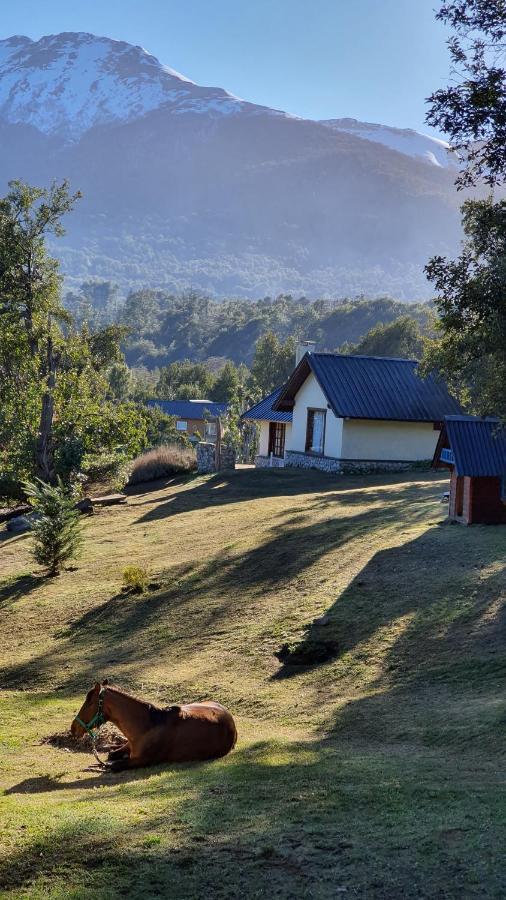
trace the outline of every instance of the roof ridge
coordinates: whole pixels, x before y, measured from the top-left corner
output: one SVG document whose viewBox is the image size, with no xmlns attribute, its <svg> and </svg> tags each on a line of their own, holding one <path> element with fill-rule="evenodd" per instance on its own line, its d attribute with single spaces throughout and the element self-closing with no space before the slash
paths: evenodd
<svg viewBox="0 0 506 900">
<path fill-rule="evenodd" d="M 347 359 L 364 359 L 371 360 L 392 361 L 419 364 L 420 360 L 398 357 L 377 356 L 361 354 L 350 354 L 336 353 L 328 351 L 324 351 L 322 352 L 309 352 L 309 356 L 323 356 Z"/>
</svg>

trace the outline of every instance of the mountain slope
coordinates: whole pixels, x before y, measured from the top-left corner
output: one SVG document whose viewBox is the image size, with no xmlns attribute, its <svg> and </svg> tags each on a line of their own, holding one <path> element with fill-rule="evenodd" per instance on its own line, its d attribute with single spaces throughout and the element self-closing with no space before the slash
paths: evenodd
<svg viewBox="0 0 506 900">
<path fill-rule="evenodd" d="M 321 124 L 337 132 L 351 134 L 364 140 L 378 143 L 404 154 L 438 167 L 458 169 L 458 160 L 455 153 L 450 151 L 449 144 L 445 141 L 421 134 L 413 129 L 403 129 L 390 127 L 379 124 L 362 122 L 348 118 L 320 120 Z"/>
<path fill-rule="evenodd" d="M 0 171 L 4 187 L 9 178 L 22 177 L 39 185 L 66 176 L 85 196 L 68 220 L 68 235 L 56 245 L 69 280 L 95 277 L 116 279 L 123 287 L 147 284 L 181 290 L 189 285 L 219 295 L 263 296 L 283 291 L 313 296 L 387 292 L 409 298 L 428 296 L 429 290 L 423 274 L 423 264 L 433 252 L 454 252 L 460 235 L 458 205 L 451 168 L 431 164 L 346 128 L 305 120 L 237 99 L 219 88 L 200 87 L 169 69 L 139 47 L 91 35 L 65 33 L 34 42 L 20 36 L 0 43 Z"/>
</svg>

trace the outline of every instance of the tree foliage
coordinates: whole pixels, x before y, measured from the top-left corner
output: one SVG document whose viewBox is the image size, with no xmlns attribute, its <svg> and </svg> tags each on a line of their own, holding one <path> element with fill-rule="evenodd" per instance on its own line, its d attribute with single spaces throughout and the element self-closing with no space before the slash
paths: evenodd
<svg viewBox="0 0 506 900">
<path fill-rule="evenodd" d="M 499 414 L 506 418 L 506 201 L 495 203 L 489 200 L 481 202 L 467 202 L 463 207 L 463 222 L 466 239 L 461 256 L 454 261 L 441 257 L 434 257 L 427 266 L 428 277 L 434 282 L 438 294 L 436 304 L 439 312 L 441 337 L 430 349 L 427 364 L 438 368 L 472 410 L 482 414 Z"/>
<path fill-rule="evenodd" d="M 408 316 L 403 316 L 388 324 L 379 323 L 370 330 L 361 340 L 358 344 L 350 345 L 343 349 L 352 354 L 385 357 L 392 357 L 408 359 L 421 359 L 423 352 L 424 338 L 418 322 Z"/>
<path fill-rule="evenodd" d="M 111 388 L 106 372 L 123 360 L 119 342 L 125 337 L 125 328 L 114 323 L 94 332 L 86 324 L 77 328 L 60 300 L 60 277 L 56 260 L 47 255 L 46 236 L 63 234 L 61 217 L 71 209 L 79 194 L 71 195 L 66 181 L 47 190 L 31 187 L 21 182 L 13 182 L 7 195 L 0 203 L 0 475 L 3 483 L 17 483 L 35 476 L 52 483 L 58 475 L 66 479 L 79 469 L 85 455 L 120 446 L 132 455 L 143 448 L 147 439 L 144 416 L 134 404 L 119 404 L 109 399 Z"/>
<path fill-rule="evenodd" d="M 255 353 L 251 373 L 254 381 L 262 394 L 268 394 L 287 380 L 295 364 L 295 353 L 296 343 L 294 337 L 289 337 L 283 344 L 273 332 L 269 331 L 256 342 Z"/>
<path fill-rule="evenodd" d="M 443 3 L 436 17 L 451 28 L 453 32 L 448 42 L 454 69 L 452 84 L 436 91 L 429 97 L 430 108 L 427 117 L 428 124 L 438 128 L 449 137 L 452 146 L 464 160 L 465 165 L 457 181 L 458 186 L 474 185 L 482 177 L 491 185 L 503 181 L 506 164 L 506 70 L 504 64 L 506 45 L 506 0 L 451 0 Z"/>
</svg>

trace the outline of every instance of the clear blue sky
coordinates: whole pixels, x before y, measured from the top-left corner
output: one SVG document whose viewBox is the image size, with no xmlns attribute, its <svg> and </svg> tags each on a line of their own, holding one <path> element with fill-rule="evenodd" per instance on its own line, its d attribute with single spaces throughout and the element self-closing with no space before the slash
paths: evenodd
<svg viewBox="0 0 506 900">
<path fill-rule="evenodd" d="M 20 33 L 34 38 L 61 31 L 88 31 L 142 45 L 165 63 L 198 83 L 223 87 L 240 97 L 310 118 L 350 117 L 431 132 L 424 123 L 425 97 L 448 80 L 449 60 L 443 27 L 434 19 L 434 8 L 440 5 L 439 0 L 176 0 L 18 0 L 8 3 L 3 0 L 0 21 L 0 38 Z"/>
</svg>

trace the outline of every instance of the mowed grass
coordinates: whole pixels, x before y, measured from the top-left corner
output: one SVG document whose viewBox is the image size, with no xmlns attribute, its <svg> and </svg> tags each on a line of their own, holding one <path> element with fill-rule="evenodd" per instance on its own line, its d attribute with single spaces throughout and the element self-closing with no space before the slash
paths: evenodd
<svg viewBox="0 0 506 900">
<path fill-rule="evenodd" d="M 29 557 L 29 538 L 0 533 L 0 587 L 1 787 L 0 883 L 3 897 L 131 898 L 456 898 L 505 896 L 504 692 L 506 627 L 506 528 L 443 526 L 445 478 L 429 474 L 336 478 L 318 473 L 243 470 L 228 474 L 170 482 L 130 494 L 128 506 L 105 510 L 86 522 L 85 550 L 75 569 L 52 581 L 41 578 Z M 214 697 L 229 706 L 238 721 L 238 747 L 224 760 L 110 775 L 91 770 L 92 756 L 40 744 L 43 738 L 66 729 L 93 681 L 107 676 L 121 686 L 162 704 Z M 324 641 L 335 644 L 333 658 L 306 668 L 282 665 L 274 654 L 285 642 L 298 648 Z M 132 563 L 146 567 L 159 588 L 138 597 L 121 594 L 122 570 Z"/>
</svg>

